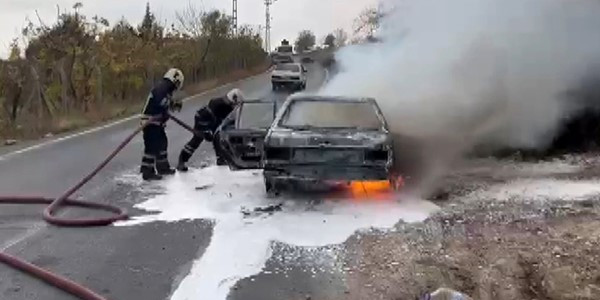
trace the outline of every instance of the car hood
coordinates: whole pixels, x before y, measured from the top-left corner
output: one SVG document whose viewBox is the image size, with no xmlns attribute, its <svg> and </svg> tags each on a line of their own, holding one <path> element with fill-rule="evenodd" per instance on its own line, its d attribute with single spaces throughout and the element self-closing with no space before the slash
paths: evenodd
<svg viewBox="0 0 600 300">
<path fill-rule="evenodd" d="M 300 76 L 300 73 L 296 72 L 288 71 L 274 71 L 273 70 L 272 75 L 281 76 Z"/>
<path fill-rule="evenodd" d="M 381 131 L 355 130 L 302 130 L 302 131 L 287 129 L 281 129 L 277 128 L 270 131 L 267 137 L 267 142 L 269 146 L 274 147 L 374 147 L 391 145 L 391 138 L 389 133 Z"/>
</svg>

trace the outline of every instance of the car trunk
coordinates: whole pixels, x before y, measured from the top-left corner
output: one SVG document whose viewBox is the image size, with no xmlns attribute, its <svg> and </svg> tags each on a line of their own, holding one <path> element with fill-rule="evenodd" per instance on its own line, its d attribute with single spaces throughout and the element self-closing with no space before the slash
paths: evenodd
<svg viewBox="0 0 600 300">
<path fill-rule="evenodd" d="M 266 157 L 270 160 L 277 161 L 286 161 L 287 164 L 298 165 L 345 165 L 352 166 L 385 165 L 387 162 L 390 154 L 388 149 L 381 148 L 382 143 L 385 139 L 385 136 L 378 132 L 344 131 L 335 130 L 324 130 L 319 132 L 311 131 L 307 131 L 295 132 L 280 141 L 282 147 L 269 147 Z"/>
</svg>

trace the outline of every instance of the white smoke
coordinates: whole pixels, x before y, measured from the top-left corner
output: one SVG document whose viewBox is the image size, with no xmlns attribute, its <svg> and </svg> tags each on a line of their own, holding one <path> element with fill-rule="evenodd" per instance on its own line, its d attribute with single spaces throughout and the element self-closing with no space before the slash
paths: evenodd
<svg viewBox="0 0 600 300">
<path fill-rule="evenodd" d="M 590 65 L 600 62 L 600 1 L 588 0 L 417 0 L 413 1 L 388 0 L 381 2 L 392 11 L 384 18 L 378 37 L 382 42 L 347 47 L 335 54 L 341 70 L 321 92 L 322 94 L 373 97 L 381 106 L 392 130 L 396 135 L 418 139 L 423 147 L 418 150 L 428 172 L 439 170 L 451 160 L 478 144 L 532 148 L 544 146 L 550 141 L 562 119 L 571 108 L 563 96 L 566 91 L 576 85 L 589 70 Z M 404 142 L 400 136 L 396 143 Z"/>
</svg>

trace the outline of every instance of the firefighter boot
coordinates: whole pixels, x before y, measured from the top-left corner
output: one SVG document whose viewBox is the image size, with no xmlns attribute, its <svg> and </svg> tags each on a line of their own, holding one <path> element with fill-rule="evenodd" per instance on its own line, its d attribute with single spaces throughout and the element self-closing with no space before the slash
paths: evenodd
<svg viewBox="0 0 600 300">
<path fill-rule="evenodd" d="M 156 168 L 159 175 L 172 175 L 176 173 L 175 169 L 171 168 L 171 167 L 167 160 L 158 162 L 157 161 Z"/>
<path fill-rule="evenodd" d="M 227 165 L 227 161 L 223 158 L 224 157 L 218 156 L 216 162 L 217 166 L 222 166 Z"/>
<path fill-rule="evenodd" d="M 158 166 L 157 167 L 157 171 L 159 175 L 174 175 L 176 172 L 176 170 L 172 168 L 168 165 L 160 165 Z"/>
<path fill-rule="evenodd" d="M 162 180 L 163 178 L 162 176 L 155 173 L 144 173 L 142 174 L 143 180 L 150 181 Z"/>
<path fill-rule="evenodd" d="M 189 170 L 189 168 L 187 167 L 185 162 L 180 161 L 177 166 L 177 170 L 181 172 L 188 172 Z"/>
<path fill-rule="evenodd" d="M 163 151 L 157 156 L 156 165 L 156 169 L 159 175 L 172 175 L 176 173 L 177 172 L 173 169 L 171 167 L 168 160 L 167 151 Z"/>
</svg>

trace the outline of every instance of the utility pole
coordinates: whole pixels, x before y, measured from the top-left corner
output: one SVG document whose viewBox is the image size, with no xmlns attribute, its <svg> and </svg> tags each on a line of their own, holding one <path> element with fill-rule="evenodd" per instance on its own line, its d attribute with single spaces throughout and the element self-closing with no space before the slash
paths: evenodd
<svg viewBox="0 0 600 300">
<path fill-rule="evenodd" d="M 265 34 L 265 48 L 268 53 L 271 51 L 271 45 L 270 41 L 271 35 L 270 37 L 271 22 L 270 7 L 273 3 L 277 1 L 278 0 L 265 0 L 266 12 Z"/>
<path fill-rule="evenodd" d="M 237 34 L 238 26 L 238 13 L 237 4 L 237 0 L 233 0 L 232 16 L 233 20 L 233 34 Z"/>
</svg>

